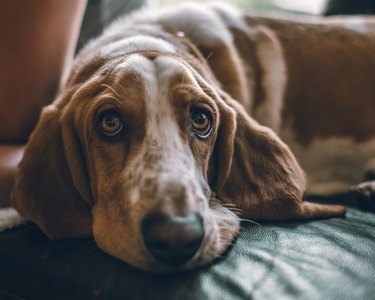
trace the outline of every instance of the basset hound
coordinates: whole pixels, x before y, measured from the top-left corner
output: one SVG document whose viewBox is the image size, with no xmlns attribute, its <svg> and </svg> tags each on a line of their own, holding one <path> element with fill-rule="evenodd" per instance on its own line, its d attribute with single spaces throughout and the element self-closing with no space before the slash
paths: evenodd
<svg viewBox="0 0 375 300">
<path fill-rule="evenodd" d="M 304 194 L 325 195 L 344 192 L 375 171 L 375 20 L 369 17 L 333 18 L 306 21 L 248 15 L 222 4 L 186 4 L 173 8 L 154 10 L 142 10 L 115 22 L 100 36 L 87 44 L 77 57 L 63 92 L 57 100 L 43 109 L 38 125 L 31 136 L 20 164 L 12 199 L 13 206 L 24 216 L 34 221 L 52 239 L 92 236 L 103 251 L 141 269 L 154 272 L 165 272 L 192 268 L 210 262 L 221 255 L 237 236 L 241 219 L 277 221 L 321 218 L 345 216 L 345 207 L 337 205 L 324 205 L 303 201 Z M 375 183 L 369 181 L 351 189 L 374 202 Z"/>
</svg>

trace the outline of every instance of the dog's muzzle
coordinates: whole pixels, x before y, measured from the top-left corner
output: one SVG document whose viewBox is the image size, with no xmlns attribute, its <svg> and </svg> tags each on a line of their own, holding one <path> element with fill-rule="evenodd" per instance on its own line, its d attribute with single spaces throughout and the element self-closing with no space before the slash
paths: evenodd
<svg viewBox="0 0 375 300">
<path fill-rule="evenodd" d="M 190 212 L 184 215 L 170 215 L 159 212 L 155 212 L 145 217 L 142 223 L 142 234 L 145 245 L 156 261 L 175 267 L 182 265 L 190 260 L 198 251 L 204 237 L 204 229 L 202 217 L 199 214 Z"/>
</svg>

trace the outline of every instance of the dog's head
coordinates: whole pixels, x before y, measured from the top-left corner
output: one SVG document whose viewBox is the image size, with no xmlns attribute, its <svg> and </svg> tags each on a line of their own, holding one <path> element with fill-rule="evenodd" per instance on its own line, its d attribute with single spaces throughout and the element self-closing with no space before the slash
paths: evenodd
<svg viewBox="0 0 375 300">
<path fill-rule="evenodd" d="M 287 147 L 268 129 L 261 126 L 249 117 L 239 105 L 220 89 L 204 61 L 198 54 L 192 55 L 174 49 L 172 45 L 165 45 L 159 40 L 143 37 L 144 48 L 137 46 L 137 39 L 105 47 L 88 59 L 80 58 L 62 96 L 43 110 L 40 120 L 28 143 L 17 177 L 13 197 L 13 204 L 22 214 L 36 222 L 51 239 L 92 235 L 102 250 L 139 268 L 154 271 L 165 271 L 195 267 L 213 260 L 225 251 L 239 232 L 239 218 L 231 209 L 233 204 L 244 211 L 245 215 L 266 218 L 280 213 L 271 209 L 269 203 L 301 199 L 304 187 L 303 174 Z"/>
</svg>

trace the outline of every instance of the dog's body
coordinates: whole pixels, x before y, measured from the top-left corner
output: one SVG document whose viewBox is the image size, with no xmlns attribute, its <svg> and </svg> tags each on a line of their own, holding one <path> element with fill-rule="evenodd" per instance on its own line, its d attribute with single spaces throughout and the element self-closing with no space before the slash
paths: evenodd
<svg viewBox="0 0 375 300">
<path fill-rule="evenodd" d="M 339 206 L 325 206 L 301 201 L 306 188 L 304 174 L 290 150 L 274 133 L 289 145 L 307 174 L 307 193 L 324 195 L 346 191 L 351 185 L 360 183 L 366 174 L 375 171 L 375 122 L 371 121 L 375 112 L 375 23 L 373 19 L 340 20 L 336 19 L 305 23 L 243 15 L 231 8 L 218 5 L 209 6 L 189 5 L 156 13 L 144 11 L 113 24 L 102 36 L 88 44 L 77 58 L 63 96 L 45 109 L 26 150 L 14 191 L 13 204 L 21 213 L 35 221 L 52 238 L 93 234 L 99 246 L 105 251 L 143 269 L 158 271 L 192 267 L 211 261 L 226 249 L 238 232 L 238 218 L 228 207 L 234 205 L 240 209 L 244 218 L 278 220 L 339 216 L 344 214 L 344 208 Z M 372 181 L 363 187 L 373 189 Z"/>
<path fill-rule="evenodd" d="M 242 104 L 248 113 L 262 125 L 272 128 L 291 148 L 308 176 L 307 194 L 328 195 L 346 192 L 351 185 L 363 181 L 367 172 L 375 171 L 375 122 L 370 122 L 375 111 L 375 17 L 359 17 L 312 19 L 308 22 L 301 22 L 243 15 L 227 6 L 215 5 L 206 11 L 198 6 L 188 5 L 183 8 L 167 10 L 158 14 L 148 12 L 135 16 L 129 23 L 128 19 L 122 20 L 110 28 L 99 40 L 95 41 L 87 51 L 111 40 L 128 34 L 135 35 L 159 36 L 160 32 L 155 35 L 155 31 L 171 31 L 177 36 L 185 36 L 197 46 L 225 91 Z M 131 28 L 130 32 L 123 30 L 124 26 Z"/>
</svg>

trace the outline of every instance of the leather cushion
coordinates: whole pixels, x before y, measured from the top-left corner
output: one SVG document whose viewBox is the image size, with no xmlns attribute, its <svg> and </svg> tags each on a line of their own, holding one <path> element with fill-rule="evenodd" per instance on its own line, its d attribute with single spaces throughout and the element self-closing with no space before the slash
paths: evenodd
<svg viewBox="0 0 375 300">
<path fill-rule="evenodd" d="M 375 219 L 374 214 L 350 207 L 346 218 L 338 218 L 305 222 L 293 222 L 274 224 L 264 224 L 260 227 L 245 223 L 239 238 L 223 258 L 208 266 L 186 272 L 174 274 L 150 274 L 131 268 L 125 263 L 106 255 L 99 250 L 92 239 L 49 241 L 33 224 L 5 232 L 0 234 L 0 290 L 5 294 L 30 299 L 200 299 L 366 299 L 371 299 L 375 294 Z"/>
</svg>

